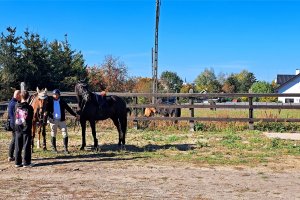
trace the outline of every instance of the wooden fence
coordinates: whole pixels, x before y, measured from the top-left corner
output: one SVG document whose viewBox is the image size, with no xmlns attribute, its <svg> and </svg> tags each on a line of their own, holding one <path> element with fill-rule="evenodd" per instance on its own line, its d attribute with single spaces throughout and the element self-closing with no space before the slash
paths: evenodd
<svg viewBox="0 0 300 200">
<path fill-rule="evenodd" d="M 249 129 L 254 129 L 254 122 L 300 122 L 300 119 L 296 118 L 254 118 L 253 112 L 257 109 L 300 109 L 300 104 L 290 103 L 274 103 L 258 104 L 252 101 L 255 97 L 300 97 L 300 93 L 280 94 L 274 94 L 276 93 L 268 94 L 240 93 L 234 93 L 230 94 L 226 93 L 211 93 L 207 94 L 193 93 L 159 93 L 155 94 L 149 93 L 109 93 L 106 95 L 115 95 L 131 100 L 128 106 L 132 111 L 132 115 L 128 119 L 133 121 L 135 127 L 138 127 L 138 121 L 154 120 L 189 121 L 190 125 L 190 130 L 193 131 L 195 126 L 195 122 L 200 121 L 207 121 L 230 122 L 234 121 L 243 122 L 249 122 Z M 234 118 L 227 117 L 223 118 L 205 117 L 195 117 L 194 111 L 196 108 L 225 109 L 245 109 L 249 111 L 248 117 Z M 146 108 L 148 107 L 163 108 L 184 108 L 189 109 L 189 117 L 150 117 L 138 116 L 138 110 Z M 138 99 L 143 97 L 151 99 L 152 97 L 159 98 L 185 98 L 187 103 L 181 104 L 172 105 L 166 104 L 138 104 Z M 249 101 L 246 103 L 215 103 L 211 104 L 207 103 L 195 103 L 197 99 L 205 99 L 228 98 L 240 98 L 245 96 Z M 75 96 L 75 92 L 62 92 L 62 96 L 70 97 Z M 4 108 L 7 102 L 1 102 L 0 107 Z M 76 103 L 71 106 L 76 108 Z M 4 112 L 2 108 L 0 114 Z"/>
</svg>

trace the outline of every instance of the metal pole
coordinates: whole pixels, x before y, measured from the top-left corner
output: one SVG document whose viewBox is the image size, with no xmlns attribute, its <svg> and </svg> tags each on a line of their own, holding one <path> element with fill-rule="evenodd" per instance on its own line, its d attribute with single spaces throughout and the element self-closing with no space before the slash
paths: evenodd
<svg viewBox="0 0 300 200">
<path fill-rule="evenodd" d="M 154 50 L 152 53 L 153 57 L 152 58 L 152 72 L 153 78 L 152 76 L 153 82 L 152 89 L 152 93 L 155 94 L 157 93 L 158 83 L 157 77 L 158 65 L 158 31 L 159 25 L 160 7 L 161 2 L 160 0 L 156 0 L 156 18 L 155 35 L 155 43 Z M 152 103 L 155 103 L 156 99 L 153 95 L 152 99 Z"/>
</svg>

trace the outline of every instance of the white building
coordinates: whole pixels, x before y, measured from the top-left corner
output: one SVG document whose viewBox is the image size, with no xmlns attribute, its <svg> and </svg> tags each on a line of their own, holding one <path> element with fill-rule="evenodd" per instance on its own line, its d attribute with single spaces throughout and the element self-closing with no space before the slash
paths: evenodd
<svg viewBox="0 0 300 200">
<path fill-rule="evenodd" d="M 277 76 L 276 82 L 279 86 L 276 90 L 278 94 L 287 93 L 300 93 L 300 70 L 298 69 L 297 68 L 295 75 L 277 75 Z M 284 103 L 300 103 L 300 97 L 278 97 L 278 101 L 280 101 Z"/>
</svg>

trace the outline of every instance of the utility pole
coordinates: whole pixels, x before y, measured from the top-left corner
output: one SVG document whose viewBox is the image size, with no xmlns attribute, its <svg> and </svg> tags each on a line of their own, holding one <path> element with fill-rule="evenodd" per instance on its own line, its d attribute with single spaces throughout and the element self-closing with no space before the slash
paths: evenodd
<svg viewBox="0 0 300 200">
<path fill-rule="evenodd" d="M 152 88 L 152 93 L 155 94 L 157 93 L 158 83 L 157 73 L 158 69 L 158 34 L 159 22 L 160 10 L 161 0 L 156 0 L 156 17 L 155 34 L 155 44 L 154 49 L 152 48 L 152 76 L 153 81 Z M 156 99 L 154 95 L 152 98 L 152 103 L 154 104 L 156 101 Z"/>
</svg>

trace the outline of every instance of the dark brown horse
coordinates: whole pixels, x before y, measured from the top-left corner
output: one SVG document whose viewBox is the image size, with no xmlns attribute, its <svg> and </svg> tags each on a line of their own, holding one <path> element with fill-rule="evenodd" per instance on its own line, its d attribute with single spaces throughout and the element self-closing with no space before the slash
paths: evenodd
<svg viewBox="0 0 300 200">
<path fill-rule="evenodd" d="M 104 96 L 96 94 L 92 92 L 88 89 L 88 85 L 80 82 L 80 83 L 76 84 L 75 88 L 75 92 L 77 96 L 79 107 L 80 118 L 80 122 L 82 130 L 82 145 L 80 149 L 83 150 L 86 145 L 85 135 L 86 129 L 86 122 L 89 121 L 92 130 L 92 134 L 94 139 L 94 148 L 98 150 L 98 141 L 96 137 L 96 127 L 95 125 L 97 120 L 105 120 L 111 118 L 118 131 L 119 135 L 119 140 L 118 145 L 125 145 L 125 139 L 127 128 L 127 112 L 130 112 L 126 105 L 126 102 L 121 98 L 117 96 Z"/>
<path fill-rule="evenodd" d="M 38 134 L 37 147 L 37 148 L 41 148 L 40 147 L 41 131 L 42 132 L 43 140 L 43 150 L 46 150 L 46 129 L 45 131 L 47 120 L 47 116 L 46 109 L 48 101 L 47 100 L 47 89 L 46 89 L 42 91 L 37 88 L 37 92 L 30 97 L 29 99 L 29 103 L 33 108 L 34 112 L 32 130 L 32 150 L 33 152 L 35 134 L 37 129 Z"/>
</svg>

